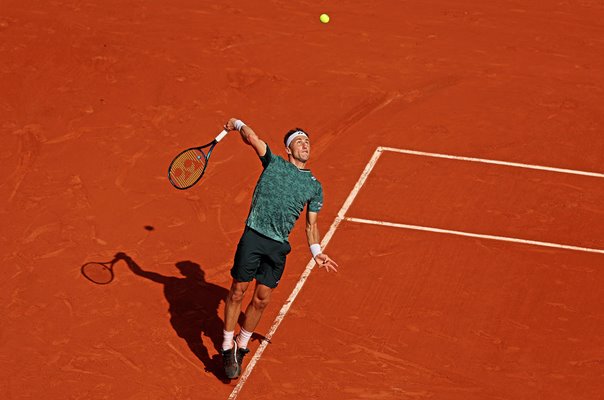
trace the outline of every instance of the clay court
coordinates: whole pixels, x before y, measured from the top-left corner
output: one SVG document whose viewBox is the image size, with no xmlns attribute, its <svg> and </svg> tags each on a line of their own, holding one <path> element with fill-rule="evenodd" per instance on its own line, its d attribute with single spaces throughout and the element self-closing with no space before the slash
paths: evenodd
<svg viewBox="0 0 604 400">
<path fill-rule="evenodd" d="M 199 1 L 3 1 L 0 10 L 0 133 L 0 254 L 3 270 L 0 280 L 0 399 L 561 399 L 601 399 L 604 392 L 604 107 L 604 3 L 596 0 L 540 1 L 259 1 L 226 3 Z M 191 189 L 178 191 L 169 184 L 165 171 L 180 150 L 212 141 L 229 117 L 242 118 L 280 155 L 284 133 L 295 126 L 310 131 L 313 149 L 309 166 L 324 186 L 325 204 L 319 219 L 325 250 L 341 265 L 337 274 L 313 267 L 302 220 L 294 228 L 286 271 L 252 340 L 243 377 L 230 381 L 224 377 L 218 352 L 233 257 L 262 165 L 234 131 L 215 148 L 203 179 Z M 117 262 L 112 283 L 94 285 L 81 274 L 80 266 L 90 261 L 109 261 L 120 251 L 132 257 L 139 269 Z M 328 25 L 318 21 L 321 12 L 332 16 Z"/>
</svg>

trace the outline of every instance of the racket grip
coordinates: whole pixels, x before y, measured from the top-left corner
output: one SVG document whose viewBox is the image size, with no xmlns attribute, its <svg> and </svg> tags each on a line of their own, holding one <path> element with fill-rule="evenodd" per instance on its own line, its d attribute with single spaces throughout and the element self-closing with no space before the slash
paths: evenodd
<svg viewBox="0 0 604 400">
<path fill-rule="evenodd" d="M 216 136 L 215 141 L 217 143 L 223 139 L 228 133 L 228 131 L 224 130 Z"/>
</svg>

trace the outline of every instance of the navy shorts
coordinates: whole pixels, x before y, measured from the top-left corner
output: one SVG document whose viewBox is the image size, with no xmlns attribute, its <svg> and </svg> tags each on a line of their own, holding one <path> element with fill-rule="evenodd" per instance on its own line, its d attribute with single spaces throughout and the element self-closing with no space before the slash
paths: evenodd
<svg viewBox="0 0 604 400">
<path fill-rule="evenodd" d="M 274 289 L 278 284 L 284 271 L 286 260 L 286 256 L 291 252 L 291 245 L 287 242 L 282 243 L 266 237 L 246 226 L 243 234 L 238 244 L 233 266 L 231 270 L 231 276 L 236 280 L 242 282 L 249 282 L 255 279 L 259 283 Z"/>
</svg>

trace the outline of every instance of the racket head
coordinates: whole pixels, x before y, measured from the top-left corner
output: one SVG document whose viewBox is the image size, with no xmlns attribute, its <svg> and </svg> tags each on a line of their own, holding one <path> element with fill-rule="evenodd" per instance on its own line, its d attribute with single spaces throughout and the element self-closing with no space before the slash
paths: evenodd
<svg viewBox="0 0 604 400">
<path fill-rule="evenodd" d="M 114 279 L 113 266 L 114 262 L 107 263 L 99 262 L 88 262 L 81 267 L 81 272 L 84 277 L 94 283 L 101 285 L 108 284 Z"/>
<path fill-rule="evenodd" d="M 168 168 L 168 177 L 171 184 L 176 188 L 182 190 L 192 187 L 194 185 L 200 180 L 204 173 L 207 165 L 207 161 L 213 147 L 213 145 L 207 156 L 202 148 L 192 148 L 185 150 L 176 156 Z"/>
</svg>

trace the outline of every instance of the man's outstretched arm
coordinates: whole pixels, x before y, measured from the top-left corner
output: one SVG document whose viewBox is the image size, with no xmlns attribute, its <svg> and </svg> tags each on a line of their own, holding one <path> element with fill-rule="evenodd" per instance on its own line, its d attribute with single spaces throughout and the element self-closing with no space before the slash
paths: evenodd
<svg viewBox="0 0 604 400">
<path fill-rule="evenodd" d="M 263 157 L 266 153 L 267 146 L 265 142 L 260 139 L 252 129 L 241 121 L 235 118 L 232 118 L 225 124 L 224 128 L 228 131 L 237 130 L 240 132 L 242 140 L 247 144 L 251 146 L 256 152 L 259 157 Z"/>
</svg>

